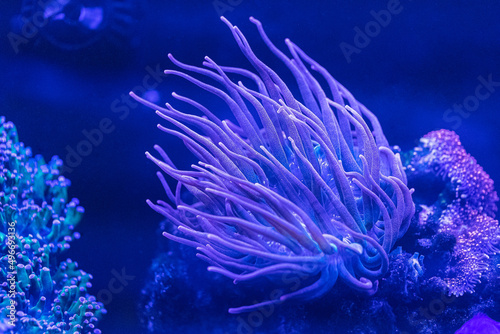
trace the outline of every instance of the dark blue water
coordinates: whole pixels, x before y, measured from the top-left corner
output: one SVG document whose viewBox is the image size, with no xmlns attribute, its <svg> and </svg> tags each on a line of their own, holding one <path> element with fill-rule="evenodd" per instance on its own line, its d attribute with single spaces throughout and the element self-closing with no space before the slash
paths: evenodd
<svg viewBox="0 0 500 334">
<path fill-rule="evenodd" d="M 104 8 L 115 15 L 99 33 L 79 36 L 62 23 L 44 26 L 14 43 L 8 34 L 14 32 L 21 36 L 15 17 L 21 13 L 21 3 L 3 2 L 1 6 L 0 83 L 0 114 L 16 124 L 21 140 L 46 157 L 58 154 L 68 166 L 65 174 L 72 182 L 70 196 L 78 197 L 87 212 L 78 229 L 83 237 L 65 254 L 94 276 L 92 294 L 108 289 L 114 271 L 125 271 L 131 278 L 107 302 L 108 315 L 100 322 L 103 333 L 140 333 L 138 300 L 159 242 L 167 242 L 158 237 L 157 228 L 161 217 L 146 205 L 146 199 L 164 198 L 164 193 L 155 175 L 156 167 L 144 157 L 144 152 L 159 143 L 173 154 L 179 167 L 186 167 L 195 161 L 186 159 L 183 146 L 155 128 L 159 120 L 153 112 L 129 100 L 127 92 L 149 85 L 157 91 L 160 104 L 171 100 L 171 90 L 188 96 L 192 87 L 177 79 L 165 78 L 158 70 L 171 66 L 166 54 L 170 52 L 186 63 L 201 65 L 205 54 L 224 65 L 247 66 L 227 28 L 219 19 L 221 13 L 246 33 L 265 62 L 282 70 L 282 65 L 265 49 L 248 17 L 253 16 L 262 21 L 270 38 L 283 48 L 285 38 L 291 39 L 322 65 L 358 99 L 377 115 L 390 143 L 408 150 L 426 133 L 442 128 L 456 131 L 466 149 L 495 181 L 500 182 L 500 151 L 497 144 L 500 140 L 500 24 L 498 20 L 500 5 L 494 1 L 469 2 L 461 1 L 420 2 L 402 0 L 389 18 L 362 39 L 357 31 L 366 31 L 375 19 L 374 13 L 389 8 L 386 1 L 359 1 L 347 4 L 343 1 L 269 1 L 243 0 L 221 7 L 212 1 L 146 1 L 125 12 Z M 95 138 L 91 146 L 82 148 L 87 135 Z M 216 111 L 221 102 L 205 100 Z M 479 97 L 476 88 L 484 86 Z M 461 111 L 453 106 L 465 104 Z M 86 153 L 76 156 L 79 148 Z"/>
</svg>

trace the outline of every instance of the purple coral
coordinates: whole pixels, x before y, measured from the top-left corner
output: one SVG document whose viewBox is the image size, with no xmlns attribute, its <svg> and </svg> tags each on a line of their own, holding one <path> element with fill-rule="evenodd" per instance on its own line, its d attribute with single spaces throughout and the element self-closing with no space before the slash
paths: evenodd
<svg viewBox="0 0 500 334">
<path fill-rule="evenodd" d="M 429 133 L 421 139 L 421 145 L 415 149 L 410 163 L 407 167 L 411 175 L 423 171 L 437 176 L 445 182 L 446 186 L 441 195 L 450 198 L 438 220 L 439 227 L 437 233 L 452 236 L 457 240 L 453 250 L 453 262 L 445 274 L 444 280 L 450 293 L 457 296 L 473 291 L 483 275 L 490 267 L 490 256 L 499 252 L 500 230 L 498 221 L 494 219 L 498 197 L 493 184 L 489 176 L 470 154 L 465 151 L 457 134 L 447 130 L 440 130 Z"/>
<path fill-rule="evenodd" d="M 455 197 L 464 203 L 466 202 L 477 209 L 479 213 L 484 213 L 492 217 L 497 210 L 496 203 L 498 200 L 498 196 L 494 188 L 494 182 L 472 156 L 466 152 L 461 143 L 459 137 L 455 132 L 443 129 L 436 131 L 430 132 L 421 139 L 420 153 L 416 151 L 408 169 L 416 168 L 432 170 L 434 174 L 441 176 L 450 181 L 449 190 L 455 193 Z"/>
<path fill-rule="evenodd" d="M 271 295 L 267 302 L 230 309 L 233 314 L 292 299 L 308 300 L 326 294 L 339 277 L 350 287 L 372 293 L 377 289 L 377 281 L 388 269 L 388 253 L 396 242 L 406 231 L 414 212 L 414 206 L 399 156 L 390 149 L 376 117 L 322 67 L 290 41 L 285 40 L 292 57 L 288 57 L 269 40 L 258 20 L 252 19 L 266 45 L 292 72 L 300 92 L 300 98 L 296 96 L 285 82 L 256 56 L 241 31 L 222 18 L 230 29 L 238 45 L 258 74 L 245 69 L 220 66 L 206 56 L 203 68 L 184 64 L 169 55 L 170 60 L 183 70 L 214 82 L 210 84 L 189 74 L 174 70 L 165 70 L 166 74 L 179 76 L 222 99 L 227 105 L 237 123 L 220 119 L 203 104 L 173 92 L 173 97 L 200 112 L 202 116 L 181 112 L 168 103 L 164 109 L 130 93 L 136 99 L 145 105 L 156 110 L 158 115 L 179 130 L 172 129 L 159 125 L 160 130 L 179 138 L 200 161 L 191 171 L 179 170 L 161 147 L 155 146 L 161 159 L 146 155 L 168 175 L 178 181 L 175 193 L 170 190 L 163 175 L 158 175 L 173 206 L 161 201 L 148 204 L 177 228 L 178 232 L 164 234 L 168 239 L 197 248 L 197 256 L 210 264 L 207 270 L 227 276 L 235 282 L 253 280 L 260 277 L 279 278 L 291 273 L 297 273 L 306 278 L 307 284 L 298 290 Z M 316 72 L 328 84 L 325 92 L 310 69 Z M 189 202 L 180 195 L 183 187 L 193 196 Z M 246 82 L 233 81 L 232 77 L 238 77 Z"/>
<path fill-rule="evenodd" d="M 482 314 L 477 314 L 461 327 L 455 334 L 500 334 L 500 323 L 496 322 L 490 318 L 486 315 Z"/>
</svg>

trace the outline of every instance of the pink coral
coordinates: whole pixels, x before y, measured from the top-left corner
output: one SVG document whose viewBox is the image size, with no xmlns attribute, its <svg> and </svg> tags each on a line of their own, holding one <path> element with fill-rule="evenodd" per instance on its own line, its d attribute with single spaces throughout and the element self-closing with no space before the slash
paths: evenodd
<svg viewBox="0 0 500 334">
<path fill-rule="evenodd" d="M 490 266 L 490 255 L 500 252 L 498 245 L 500 238 L 500 229 L 498 221 L 493 218 L 497 208 L 496 204 L 498 197 L 494 187 L 493 181 L 472 156 L 466 152 L 461 143 L 459 137 L 455 132 L 446 130 L 438 130 L 425 135 L 421 140 L 421 146 L 414 153 L 411 164 L 407 168 L 413 169 L 425 167 L 426 171 L 442 177 L 447 187 L 442 194 L 446 194 L 451 200 L 444 210 L 439 219 L 439 228 L 437 232 L 455 236 L 456 242 L 453 251 L 453 265 L 448 268 L 444 280 L 448 287 L 449 293 L 458 296 L 462 295 L 467 292 L 473 292 L 476 285 Z"/>
</svg>

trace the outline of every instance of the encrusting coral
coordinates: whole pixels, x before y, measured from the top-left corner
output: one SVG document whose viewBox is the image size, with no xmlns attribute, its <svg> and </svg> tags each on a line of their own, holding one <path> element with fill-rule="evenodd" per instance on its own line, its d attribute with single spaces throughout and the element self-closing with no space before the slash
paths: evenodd
<svg viewBox="0 0 500 334">
<path fill-rule="evenodd" d="M 499 252 L 500 236 L 500 229 L 498 221 L 493 218 L 497 208 L 498 195 L 494 189 L 493 181 L 472 156 L 465 151 L 457 134 L 447 130 L 438 130 L 425 135 L 420 141 L 420 145 L 414 149 L 407 168 L 407 172 L 410 178 L 418 178 L 424 182 L 424 177 L 431 178 L 441 183 L 441 187 L 437 201 L 433 209 L 434 213 L 441 212 L 438 221 L 436 235 L 446 235 L 455 239 L 452 257 L 443 278 L 449 293 L 459 297 L 468 292 L 472 292 L 484 273 L 491 269 L 492 263 L 490 257 Z M 424 216 L 421 223 L 425 224 L 428 217 Z"/>
</svg>

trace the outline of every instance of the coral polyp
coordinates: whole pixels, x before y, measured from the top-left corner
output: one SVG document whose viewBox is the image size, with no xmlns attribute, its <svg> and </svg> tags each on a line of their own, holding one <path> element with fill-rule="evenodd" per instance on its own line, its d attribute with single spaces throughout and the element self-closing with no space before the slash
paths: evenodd
<svg viewBox="0 0 500 334">
<path fill-rule="evenodd" d="M 240 30 L 224 19 L 240 49 L 255 70 L 221 66 L 206 56 L 203 68 L 184 64 L 169 54 L 169 59 L 183 71 L 165 70 L 166 74 L 178 76 L 223 100 L 233 115 L 233 120 L 222 120 L 201 102 L 173 93 L 174 98 L 197 110 L 198 114 L 181 112 L 169 103 L 163 109 L 131 93 L 134 98 L 156 111 L 159 116 L 175 127 L 158 126 L 165 133 L 180 138 L 199 161 L 191 170 L 179 170 L 164 150 L 156 146 L 159 158 L 147 153 L 147 157 L 159 166 L 162 171 L 177 181 L 175 192 L 170 190 L 162 173 L 158 174 L 171 204 L 161 201 L 148 204 L 165 217 L 175 229 L 162 234 L 169 239 L 196 248 L 198 257 L 209 263 L 208 270 L 231 278 L 234 282 L 251 281 L 265 277 L 279 285 L 285 275 L 298 272 L 306 283 L 294 291 L 284 289 L 278 294 L 271 294 L 268 301 L 230 309 L 231 313 L 251 311 L 263 306 L 290 300 L 308 300 L 322 296 L 332 288 L 338 279 L 355 289 L 374 294 L 379 280 L 389 268 L 388 253 L 407 230 L 415 209 L 399 154 L 389 146 L 377 118 L 322 67 L 290 40 L 286 42 L 291 58 L 277 48 L 266 35 L 260 22 L 251 18 L 268 48 L 289 69 L 296 81 L 296 88 L 286 84 L 277 73 L 258 58 Z M 191 194 L 190 199 L 183 195 L 184 190 Z"/>
<path fill-rule="evenodd" d="M 476 285 L 481 282 L 482 276 L 494 266 L 490 257 L 500 252 L 500 227 L 494 215 L 497 210 L 498 195 L 495 190 L 493 181 L 477 162 L 463 147 L 457 134 L 452 131 L 444 130 L 438 130 L 425 135 L 420 141 L 420 145 L 413 152 L 408 165 L 408 173 L 412 179 L 429 180 L 433 179 L 443 183 L 438 199 L 434 209 L 435 213 L 442 211 L 438 219 L 435 233 L 439 236 L 448 236 L 455 241 L 451 262 L 443 278 L 449 294 L 460 296 L 466 293 L 473 293 Z M 423 222 L 427 221 L 426 217 Z"/>
<path fill-rule="evenodd" d="M 55 156 L 48 163 L 39 155 L 33 157 L 31 149 L 19 141 L 15 125 L 1 117 L 0 122 L 0 236 L 2 256 L 0 260 L 0 311 L 2 318 L 0 325 L 0 330 L 14 330 L 18 333 L 102 333 L 96 326 L 99 320 L 106 311 L 101 303 L 88 293 L 92 276 L 78 268 L 78 264 L 69 259 L 62 261 L 58 260 L 62 253 L 69 248 L 72 241 L 80 237 L 79 233 L 74 231 L 75 227 L 80 221 L 84 211 L 76 198 L 68 199 L 68 188 L 71 182 L 59 173 L 63 162 Z"/>
</svg>

